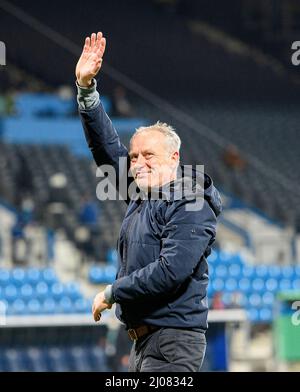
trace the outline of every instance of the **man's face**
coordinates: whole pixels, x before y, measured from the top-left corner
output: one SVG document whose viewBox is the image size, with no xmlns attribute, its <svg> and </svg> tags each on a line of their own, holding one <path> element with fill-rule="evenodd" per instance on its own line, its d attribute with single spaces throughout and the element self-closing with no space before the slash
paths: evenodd
<svg viewBox="0 0 300 392">
<path fill-rule="evenodd" d="M 166 136 L 160 132 L 155 130 L 146 132 L 142 132 L 138 134 L 132 139 L 130 153 L 131 166 L 130 166 L 132 174 L 139 188 L 145 190 L 165 184 L 176 178 L 176 168 L 178 160 L 178 152 L 170 152 L 169 146 L 167 143 Z"/>
</svg>

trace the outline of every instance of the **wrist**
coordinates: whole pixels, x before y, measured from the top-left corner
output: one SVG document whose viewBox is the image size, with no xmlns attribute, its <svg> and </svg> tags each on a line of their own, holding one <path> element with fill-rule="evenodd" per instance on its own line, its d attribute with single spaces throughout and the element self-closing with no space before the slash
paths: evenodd
<svg viewBox="0 0 300 392">
<path fill-rule="evenodd" d="M 77 83 L 79 87 L 88 88 L 90 88 L 93 84 L 93 79 L 87 80 L 77 79 Z"/>
</svg>

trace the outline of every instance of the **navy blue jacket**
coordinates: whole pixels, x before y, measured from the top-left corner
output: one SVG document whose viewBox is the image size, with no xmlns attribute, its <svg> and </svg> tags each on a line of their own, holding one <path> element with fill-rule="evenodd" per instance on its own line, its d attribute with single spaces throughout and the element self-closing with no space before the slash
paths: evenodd
<svg viewBox="0 0 300 392">
<path fill-rule="evenodd" d="M 204 196 L 202 208 L 194 211 L 187 211 L 188 204 L 193 209 L 192 203 L 196 202 L 188 195 L 182 198 L 179 190 L 185 189 L 186 185 L 180 188 L 181 179 L 175 180 L 164 199 L 153 200 L 149 198 L 133 200 L 126 199 L 126 195 L 122 195 L 129 205 L 121 227 L 118 243 L 118 255 L 119 265 L 116 279 L 112 286 L 112 292 L 116 303 L 116 316 L 129 328 L 147 324 L 156 326 L 207 330 L 207 314 L 208 310 L 207 299 L 208 269 L 206 258 L 210 253 L 211 246 L 215 239 L 217 217 L 222 209 L 220 197 L 209 176 L 201 174 L 204 186 L 198 186 L 198 181 L 193 178 L 194 170 L 188 176 L 196 194 Z M 89 110 L 79 110 L 87 141 L 97 165 L 112 164 L 115 168 L 118 176 L 122 178 L 127 176 L 130 163 L 126 147 L 122 145 L 115 129 L 100 103 L 96 108 Z M 124 165 L 119 166 L 119 157 L 126 157 Z"/>
</svg>

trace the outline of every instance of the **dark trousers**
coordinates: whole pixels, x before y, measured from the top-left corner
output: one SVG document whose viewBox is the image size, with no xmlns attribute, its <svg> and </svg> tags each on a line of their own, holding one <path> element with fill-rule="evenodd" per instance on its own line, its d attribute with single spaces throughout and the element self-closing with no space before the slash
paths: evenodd
<svg viewBox="0 0 300 392">
<path fill-rule="evenodd" d="M 129 361 L 129 372 L 199 372 L 204 358 L 206 347 L 206 339 L 204 333 L 185 329 L 162 328 L 134 342 L 131 351 Z"/>
</svg>

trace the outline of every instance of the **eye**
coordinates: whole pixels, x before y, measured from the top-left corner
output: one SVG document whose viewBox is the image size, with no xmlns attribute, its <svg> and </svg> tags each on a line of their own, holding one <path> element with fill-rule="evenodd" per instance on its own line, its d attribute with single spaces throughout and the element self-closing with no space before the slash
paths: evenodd
<svg viewBox="0 0 300 392">
<path fill-rule="evenodd" d="M 154 154 L 152 153 L 147 153 L 145 156 L 146 159 L 151 159 L 152 158 Z"/>
</svg>

